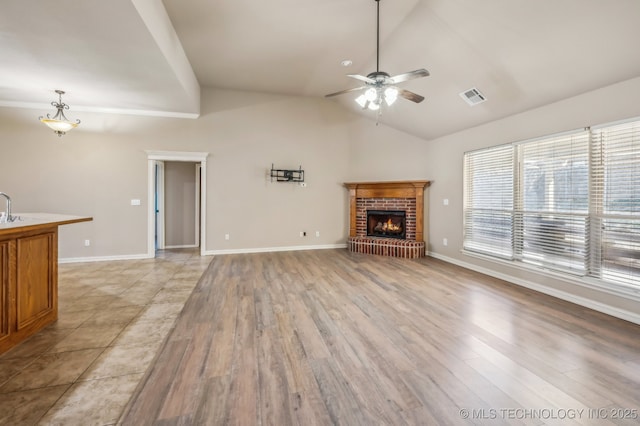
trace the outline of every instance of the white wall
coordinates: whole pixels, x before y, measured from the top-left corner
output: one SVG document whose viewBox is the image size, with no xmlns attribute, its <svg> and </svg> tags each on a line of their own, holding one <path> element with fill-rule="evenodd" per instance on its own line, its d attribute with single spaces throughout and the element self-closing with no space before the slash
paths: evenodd
<svg viewBox="0 0 640 426">
<path fill-rule="evenodd" d="M 348 154 L 349 136 L 346 130 L 349 120 L 333 103 L 320 99 L 269 96 L 239 92 L 218 92 L 208 97 L 202 107 L 203 117 L 198 121 L 208 139 L 202 150 L 209 152 L 207 180 L 208 196 L 207 249 L 215 251 L 228 250 L 244 250 L 299 246 L 340 244 L 345 242 L 347 217 L 346 190 L 342 185 L 348 172 Z M 307 184 L 305 188 L 293 183 L 272 182 L 268 174 L 272 164 L 278 169 L 297 169 L 302 166 Z M 307 237 L 299 237 L 299 231 L 307 231 Z M 315 237 L 315 231 L 320 231 L 320 238 Z M 231 235 L 229 240 L 224 239 L 225 234 Z"/>
</svg>

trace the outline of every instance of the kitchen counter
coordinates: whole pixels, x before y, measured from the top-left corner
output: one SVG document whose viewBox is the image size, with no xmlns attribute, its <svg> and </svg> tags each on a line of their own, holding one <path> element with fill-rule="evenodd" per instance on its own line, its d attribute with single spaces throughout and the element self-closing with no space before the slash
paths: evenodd
<svg viewBox="0 0 640 426">
<path fill-rule="evenodd" d="M 7 351 L 47 325 L 57 320 L 58 314 L 58 226 L 93 220 L 89 217 L 43 213 L 26 213 L 13 215 L 21 218 L 11 223 L 0 223 L 0 354 Z"/>
</svg>

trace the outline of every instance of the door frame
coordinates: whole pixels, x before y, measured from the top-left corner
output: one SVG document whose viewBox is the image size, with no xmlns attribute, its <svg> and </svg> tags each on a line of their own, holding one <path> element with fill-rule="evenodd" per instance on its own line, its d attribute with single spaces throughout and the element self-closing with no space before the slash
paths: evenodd
<svg viewBox="0 0 640 426">
<path fill-rule="evenodd" d="M 200 200 L 199 217 L 204 219 L 200 221 L 200 255 L 204 257 L 206 250 L 206 202 L 206 163 L 209 153 L 205 152 L 160 151 L 153 151 L 147 150 L 148 168 L 148 208 L 147 251 L 147 255 L 151 258 L 155 257 L 155 202 L 154 204 L 156 190 L 155 183 L 155 166 L 158 161 L 182 161 L 199 163 L 201 168 L 200 189 Z"/>
<path fill-rule="evenodd" d="M 201 191 L 202 179 L 201 175 L 202 167 L 202 163 L 195 163 L 195 241 L 195 245 L 201 247 L 200 233 L 201 223 L 201 216 L 200 212 L 201 204 L 201 199 L 202 189 Z"/>
<path fill-rule="evenodd" d="M 154 201 L 154 206 L 155 212 L 154 219 L 155 223 L 154 230 L 156 239 L 154 248 L 160 250 L 165 249 L 165 204 L 164 200 L 165 192 L 165 176 L 164 171 L 165 161 L 154 160 Z"/>
</svg>

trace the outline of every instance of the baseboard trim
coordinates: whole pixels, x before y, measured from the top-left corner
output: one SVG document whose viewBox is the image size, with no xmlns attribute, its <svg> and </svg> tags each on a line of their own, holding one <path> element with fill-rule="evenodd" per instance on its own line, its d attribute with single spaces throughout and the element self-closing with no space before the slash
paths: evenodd
<svg viewBox="0 0 640 426">
<path fill-rule="evenodd" d="M 132 260 L 149 259 L 154 257 L 146 254 L 139 254 L 135 255 L 127 255 L 105 256 L 91 257 L 69 258 L 59 258 L 58 261 L 59 264 L 73 263 L 90 262 L 116 261 L 125 260 Z"/>
<path fill-rule="evenodd" d="M 207 250 L 201 255 L 206 256 L 214 255 L 237 254 L 251 253 L 272 252 L 287 251 L 308 250 L 331 249 L 347 248 L 346 242 L 342 244 L 319 245 L 307 246 L 270 247 L 264 248 L 232 249 L 226 250 Z M 137 254 L 135 255 L 127 255 L 105 256 L 89 257 L 67 258 L 58 258 L 58 264 L 72 263 L 93 262 L 128 260 L 150 259 L 155 257 L 144 254 Z M 184 247 L 172 247 L 175 248 L 186 248 Z M 198 246 L 188 247 L 191 248 Z"/>
<path fill-rule="evenodd" d="M 635 313 L 618 308 L 590 299 L 579 296 L 523 279 L 499 272 L 446 256 L 431 252 L 428 256 L 468 269 L 524 287 L 560 299 L 618 318 L 640 325 L 640 315 Z"/>
<path fill-rule="evenodd" d="M 211 250 L 205 251 L 205 255 L 218 255 L 237 254 L 260 253 L 271 252 L 294 251 L 309 250 L 332 249 L 346 248 L 347 246 L 345 242 L 340 244 L 319 245 L 307 246 L 296 246 L 274 247 L 258 248 L 238 249 L 216 250 Z"/>
</svg>

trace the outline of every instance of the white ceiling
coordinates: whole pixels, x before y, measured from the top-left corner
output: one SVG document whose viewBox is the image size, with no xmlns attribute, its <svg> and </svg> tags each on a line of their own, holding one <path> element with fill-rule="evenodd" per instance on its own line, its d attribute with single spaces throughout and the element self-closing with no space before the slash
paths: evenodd
<svg viewBox="0 0 640 426">
<path fill-rule="evenodd" d="M 75 111 L 95 111 L 195 118 L 199 113 L 199 86 L 316 97 L 360 85 L 344 75 L 353 73 L 365 75 L 375 70 L 375 0 L 187 0 L 56 0 L 8 0 L 3 2 L 0 22 L 0 106 L 39 108 L 50 113 L 55 88 L 68 91 L 63 99 Z M 401 99 L 390 109 L 384 111 L 379 121 L 427 140 L 622 81 L 640 76 L 640 55 L 636 52 L 640 34 L 640 0 L 381 0 L 380 69 L 392 75 L 426 67 L 432 76 L 404 83 L 402 87 L 427 97 L 420 105 Z M 457 94 L 476 86 L 489 100 L 471 108 Z M 357 109 L 353 93 L 329 99 L 375 120 L 375 113 Z M 339 65 L 344 58 L 354 61 L 349 69 Z"/>
</svg>

